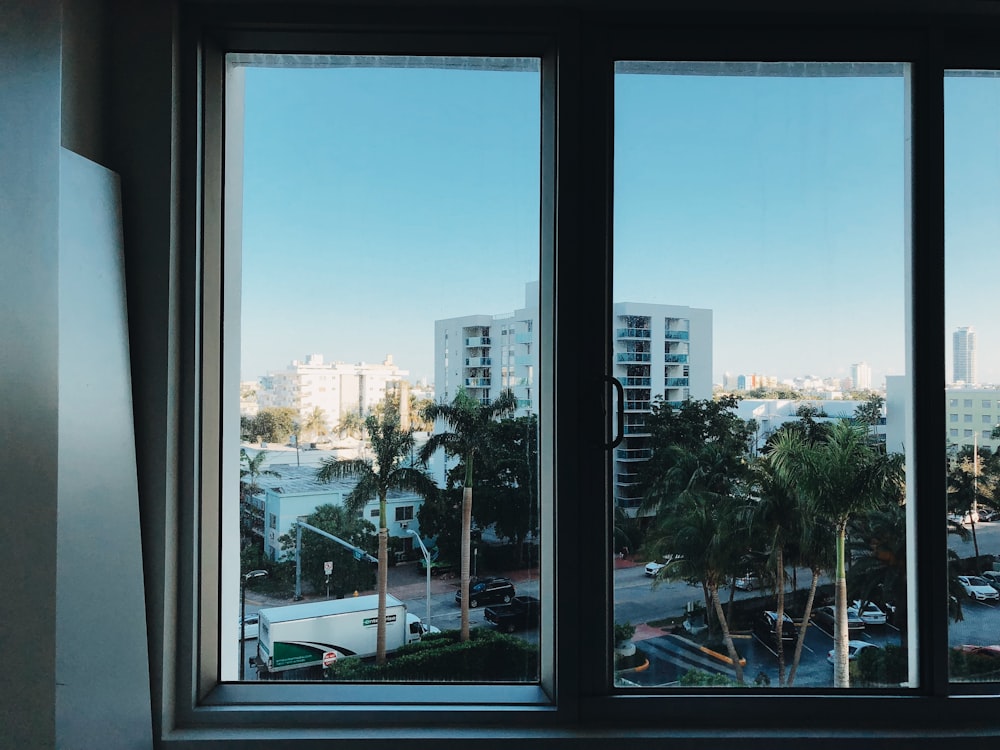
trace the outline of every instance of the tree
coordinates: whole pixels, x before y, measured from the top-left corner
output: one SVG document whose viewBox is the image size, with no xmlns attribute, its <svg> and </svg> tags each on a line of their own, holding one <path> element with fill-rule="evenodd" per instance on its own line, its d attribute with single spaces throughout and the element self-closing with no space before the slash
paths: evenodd
<svg viewBox="0 0 1000 750">
<path fill-rule="evenodd" d="M 856 422 L 863 425 L 872 430 L 872 439 L 875 444 L 878 444 L 878 435 L 877 426 L 881 420 L 882 416 L 882 410 L 884 403 L 884 399 L 880 394 L 872 393 L 867 398 L 864 403 L 857 406 L 854 413 L 854 418 Z"/>
<path fill-rule="evenodd" d="M 356 560 L 350 550 L 327 538 L 309 531 L 303 531 L 301 538 L 300 561 L 302 576 L 318 591 L 324 590 L 326 580 L 323 564 L 328 561 L 334 562 L 334 571 L 331 577 L 331 592 L 337 596 L 342 596 L 354 591 L 370 590 L 375 583 L 375 572 L 368 560 Z M 341 506 L 326 504 L 317 507 L 314 512 L 305 518 L 305 522 L 330 533 L 363 549 L 370 548 L 370 541 L 376 530 L 370 522 Z M 289 533 L 281 536 L 279 541 L 286 556 L 294 559 L 296 540 L 296 530 L 294 524 Z"/>
<path fill-rule="evenodd" d="M 401 430 L 397 414 L 389 411 L 380 418 L 371 415 L 365 422 L 375 460 L 357 459 L 323 459 L 316 478 L 324 482 L 345 478 L 354 478 L 358 480 L 354 488 L 345 498 L 344 507 L 350 514 L 357 514 L 369 500 L 377 497 L 379 501 L 378 562 L 377 594 L 378 598 L 378 620 L 376 638 L 376 660 L 378 664 L 384 663 L 386 656 L 386 607 L 388 560 L 388 533 L 386 511 L 386 500 L 389 490 L 412 491 L 423 497 L 432 497 L 438 489 L 424 469 L 402 463 L 409 459 L 414 446 L 413 432 Z"/>
<path fill-rule="evenodd" d="M 253 504 L 253 497 L 259 493 L 261 489 L 257 481 L 260 476 L 269 476 L 280 477 L 279 473 L 273 470 L 263 468 L 267 453 L 266 451 L 259 451 L 252 457 L 245 449 L 241 448 L 240 453 L 240 501 L 244 532 L 252 531 L 255 519 L 259 516 L 262 525 L 263 524 L 263 516 Z M 261 534 L 263 531 L 263 525 L 261 526 Z"/>
<path fill-rule="evenodd" d="M 726 583 L 743 561 L 742 547 L 738 542 L 739 529 L 745 530 L 743 500 L 732 493 L 733 486 L 727 474 L 727 459 L 717 444 L 708 444 L 688 450 L 678 446 L 670 446 L 668 451 L 675 454 L 671 471 L 644 499 L 642 510 L 656 509 L 656 517 L 646 545 L 658 556 L 668 553 L 673 557 L 660 572 L 658 579 L 695 579 L 701 581 L 706 597 L 706 610 L 714 612 L 738 683 L 743 683 L 742 667 L 719 595 L 719 588 Z"/>
<path fill-rule="evenodd" d="M 250 432 L 254 442 L 258 439 L 263 441 L 282 444 L 288 441 L 289 437 L 294 434 L 297 415 L 296 410 L 290 407 L 267 407 L 260 410 L 253 420 Z"/>
<path fill-rule="evenodd" d="M 847 602 L 845 551 L 847 526 L 852 516 L 883 501 L 886 496 L 898 496 L 902 482 L 902 456 L 898 454 L 885 455 L 873 448 L 862 431 L 846 420 L 833 423 L 825 439 L 813 445 L 789 432 L 790 439 L 775 444 L 770 454 L 776 474 L 810 499 L 810 504 L 819 516 L 832 525 L 836 536 L 834 671 L 834 687 L 849 687 L 848 655 Z"/>
<path fill-rule="evenodd" d="M 356 411 L 347 411 L 342 413 L 336 429 L 339 435 L 343 436 L 346 435 L 350 437 L 362 437 L 364 430 L 365 422 L 361 417 L 360 413 Z"/>
<path fill-rule="evenodd" d="M 514 412 L 517 403 L 512 390 L 505 390 L 492 402 L 484 404 L 469 394 L 464 388 L 460 388 L 451 404 L 430 404 L 421 415 L 428 421 L 443 420 L 451 430 L 433 434 L 421 449 L 420 458 L 425 464 L 438 449 L 444 449 L 446 456 L 459 458 L 464 470 L 461 531 L 461 639 L 466 642 L 469 638 L 469 593 L 471 558 L 471 532 L 473 489 L 473 468 L 476 455 L 483 451 L 491 422 Z"/>
<path fill-rule="evenodd" d="M 772 569 L 776 594 L 776 618 L 778 623 L 784 622 L 786 577 L 786 554 L 791 544 L 801 536 L 800 527 L 803 522 L 802 506 L 793 486 L 775 472 L 766 456 L 753 465 L 755 497 L 748 509 L 750 530 L 761 532 L 764 536 Z M 779 686 L 784 686 L 786 677 L 784 648 L 779 645 L 777 650 Z"/>
<path fill-rule="evenodd" d="M 302 422 L 301 427 L 302 431 L 307 435 L 311 435 L 314 440 L 326 433 L 327 426 L 325 413 L 323 409 L 317 406 L 305 418 Z"/>
<path fill-rule="evenodd" d="M 948 475 L 948 505 L 949 511 L 958 513 L 964 518 L 968 515 L 974 549 L 977 561 L 980 555 L 976 526 L 978 505 L 984 502 L 994 502 L 1000 477 L 1000 457 L 985 449 L 976 449 L 966 446 L 959 451 L 955 459 L 951 464 Z M 960 526 L 965 521 L 959 521 Z"/>
<path fill-rule="evenodd" d="M 524 540 L 538 528 L 537 476 L 538 472 L 538 421 L 536 415 L 515 419 L 505 419 L 487 424 L 484 442 L 486 449 L 480 453 L 477 469 L 475 519 L 481 529 L 492 525 L 498 536 L 508 540 L 517 547 L 524 562 Z"/>
</svg>

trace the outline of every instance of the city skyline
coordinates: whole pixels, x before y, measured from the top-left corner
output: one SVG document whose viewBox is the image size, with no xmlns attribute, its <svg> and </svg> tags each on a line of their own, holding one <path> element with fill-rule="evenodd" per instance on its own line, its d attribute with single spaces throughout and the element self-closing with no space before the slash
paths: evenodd
<svg viewBox="0 0 1000 750">
<path fill-rule="evenodd" d="M 389 353 L 415 380 L 433 381 L 433 321 L 519 308 L 525 283 L 538 279 L 539 75 L 530 71 L 247 68 L 246 86 L 241 379 L 253 379 L 317 352 L 343 362 L 381 362 Z M 848 377 L 852 363 L 868 361 L 875 388 L 890 374 L 904 374 L 904 77 L 808 78 L 618 74 L 616 84 L 615 183 L 615 302 L 649 302 L 714 310 L 713 382 L 729 372 Z M 989 140 L 989 125 L 1000 122 L 1000 99 L 996 80 L 947 79 L 948 253 L 945 372 L 951 375 L 951 331 L 972 324 L 979 333 L 979 380 L 1000 383 L 1000 352 L 987 301 L 964 291 L 970 279 L 991 277 L 998 264 L 985 252 L 1000 234 L 989 197 L 1000 196 L 1000 148 Z"/>
</svg>

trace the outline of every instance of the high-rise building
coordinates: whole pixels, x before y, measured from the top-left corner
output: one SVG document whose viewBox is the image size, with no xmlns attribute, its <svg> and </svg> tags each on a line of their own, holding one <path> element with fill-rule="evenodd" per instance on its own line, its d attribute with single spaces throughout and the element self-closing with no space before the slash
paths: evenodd
<svg viewBox="0 0 1000 750">
<path fill-rule="evenodd" d="M 615 452 L 615 497 L 618 504 L 635 514 L 638 504 L 636 463 L 650 457 L 649 434 L 644 426 L 656 397 L 676 406 L 689 398 L 704 399 L 712 396 L 712 310 L 683 306 L 626 302 L 613 305 L 614 358 L 612 372 L 624 387 L 624 439 Z M 510 313 L 473 315 L 435 321 L 435 400 L 449 402 L 461 387 L 486 404 L 507 388 L 512 389 L 518 402 L 517 416 L 537 413 L 538 325 L 538 283 L 527 283 L 525 307 Z"/>
<path fill-rule="evenodd" d="M 972 385 L 977 383 L 976 332 L 971 325 L 957 328 L 953 335 L 953 382 Z"/>
<path fill-rule="evenodd" d="M 860 390 L 870 390 L 872 387 L 872 373 L 870 365 L 867 362 L 853 363 L 850 368 L 851 374 L 851 378 L 854 388 Z"/>
</svg>

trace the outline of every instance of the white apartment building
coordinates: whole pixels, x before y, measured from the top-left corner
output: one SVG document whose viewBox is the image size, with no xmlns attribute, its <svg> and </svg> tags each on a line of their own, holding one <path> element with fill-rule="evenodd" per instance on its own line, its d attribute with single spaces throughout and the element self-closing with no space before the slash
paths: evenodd
<svg viewBox="0 0 1000 750">
<path fill-rule="evenodd" d="M 677 406 L 688 398 L 703 399 L 712 397 L 712 310 L 650 303 L 621 302 L 613 306 L 614 359 L 612 373 L 623 385 L 625 396 L 624 439 L 614 452 L 615 501 L 634 515 L 640 503 L 636 490 L 636 465 L 650 456 L 645 421 L 657 396 Z M 435 381 L 438 401 L 449 402 L 461 386 L 487 404 L 506 388 L 512 389 L 518 401 L 517 417 L 537 412 L 536 376 L 538 365 L 537 331 L 538 319 L 538 283 L 527 283 L 524 307 L 511 313 L 496 315 L 481 314 L 435 321 Z M 433 466 L 434 476 L 444 471 L 442 466 Z"/>
<path fill-rule="evenodd" d="M 311 354 L 302 362 L 295 360 L 284 370 L 261 377 L 257 393 L 257 408 L 276 407 L 290 407 L 296 409 L 303 420 L 317 408 L 323 411 L 327 428 L 331 429 L 338 424 L 345 413 L 353 412 L 365 416 L 385 397 L 386 391 L 405 379 L 410 374 L 395 365 L 390 354 L 382 364 L 357 363 L 349 364 L 341 362 L 325 363 L 322 354 Z"/>
<path fill-rule="evenodd" d="M 958 449 L 975 446 L 992 451 L 1000 445 L 1000 441 L 992 438 L 992 430 L 1000 424 L 1000 388 L 976 388 L 950 384 L 945 390 L 946 428 L 946 441 L 950 448 Z M 904 452 L 906 447 L 907 412 L 905 405 L 905 396 L 909 385 L 906 376 L 889 376 L 887 380 L 887 446 L 889 450 Z"/>
</svg>

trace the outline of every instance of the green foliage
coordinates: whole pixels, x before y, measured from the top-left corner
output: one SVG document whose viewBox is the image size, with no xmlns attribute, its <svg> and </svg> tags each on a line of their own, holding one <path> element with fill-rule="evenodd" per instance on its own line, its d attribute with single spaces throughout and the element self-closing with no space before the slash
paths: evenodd
<svg viewBox="0 0 1000 750">
<path fill-rule="evenodd" d="M 883 648 L 871 648 L 863 649 L 857 658 L 852 670 L 852 684 L 871 686 L 895 686 L 907 680 L 908 664 L 906 650 L 900 646 L 888 645 Z"/>
<path fill-rule="evenodd" d="M 745 687 L 745 685 L 739 683 L 735 680 L 723 674 L 715 673 L 710 673 L 697 669 L 691 669 L 684 673 L 680 679 L 680 685 L 686 687 Z"/>
<path fill-rule="evenodd" d="M 476 471 L 476 502 L 472 513 L 480 529 L 493 525 L 498 536 L 518 545 L 538 529 L 538 495 L 537 491 L 538 461 L 538 424 L 537 415 L 489 423 L 484 426 L 483 447 L 477 456 Z"/>
<path fill-rule="evenodd" d="M 636 629 L 634 625 L 630 623 L 625 623 L 615 622 L 613 629 L 613 636 L 615 644 L 630 640 L 633 636 Z"/>
<path fill-rule="evenodd" d="M 248 442 L 262 441 L 283 444 L 288 442 L 291 435 L 295 433 L 297 428 L 296 423 L 298 413 L 292 407 L 267 407 L 260 410 L 256 417 L 241 419 L 241 438 Z"/>
<path fill-rule="evenodd" d="M 375 585 L 376 566 L 365 560 L 355 560 L 351 551 L 341 545 L 318 534 L 305 530 L 302 534 L 301 565 L 302 577 L 318 592 L 326 592 L 326 577 L 324 573 L 324 561 L 334 562 L 334 571 L 330 581 L 330 595 L 340 597 L 349 595 L 356 591 L 370 591 Z M 354 515 L 340 506 L 326 504 L 318 507 L 306 518 L 305 522 L 373 553 L 375 527 L 371 523 Z M 286 559 L 293 561 L 296 535 L 294 524 L 291 531 L 279 538 Z"/>
<path fill-rule="evenodd" d="M 952 648 L 949 653 L 950 676 L 952 680 L 961 681 L 976 681 L 993 682 L 1000 681 L 1000 655 L 987 652 L 966 652 L 959 648 Z"/>
<path fill-rule="evenodd" d="M 479 628 L 472 631 L 470 639 L 463 643 L 457 630 L 427 636 L 420 642 L 406 646 L 398 651 L 380 668 L 369 660 L 341 659 L 328 669 L 327 680 L 342 682 L 481 682 L 485 680 L 504 682 L 522 682 L 538 680 L 538 647 L 513 636 L 496 632 L 491 629 Z"/>
<path fill-rule="evenodd" d="M 458 561 L 460 557 L 461 527 L 459 520 L 461 515 L 461 499 L 462 489 L 450 488 L 439 492 L 434 497 L 426 499 L 417 512 L 422 537 L 429 550 L 433 553 L 432 546 L 438 549 L 440 560 Z M 434 540 L 432 545 L 427 543 L 429 539 Z"/>
</svg>

